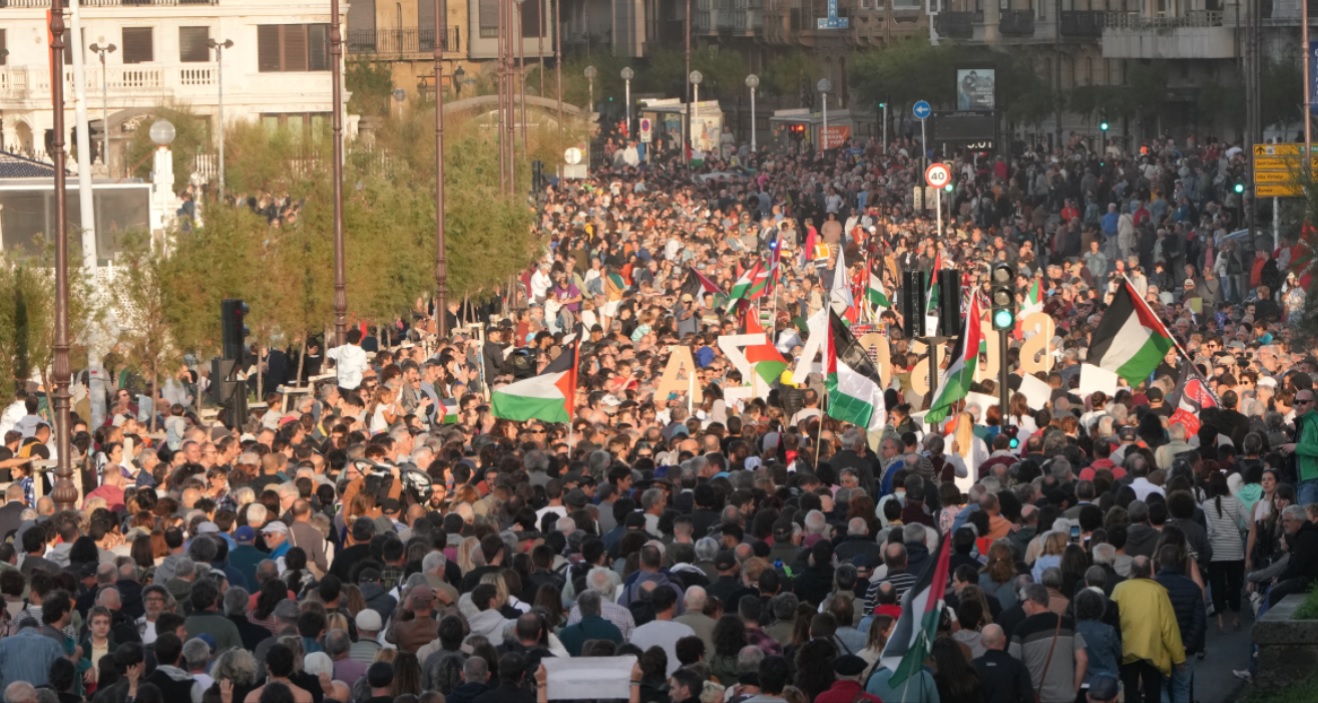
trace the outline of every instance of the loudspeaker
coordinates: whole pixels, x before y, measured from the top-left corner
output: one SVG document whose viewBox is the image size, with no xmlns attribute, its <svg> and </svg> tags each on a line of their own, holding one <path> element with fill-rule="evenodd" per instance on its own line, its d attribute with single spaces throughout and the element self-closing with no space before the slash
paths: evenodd
<svg viewBox="0 0 1318 703">
<path fill-rule="evenodd" d="M 922 335 L 923 329 L 923 313 L 922 309 L 924 296 L 923 272 L 916 270 L 908 270 L 903 272 L 901 285 L 900 310 L 903 321 L 903 330 L 907 339 L 912 339 Z"/>
<path fill-rule="evenodd" d="M 953 270 L 945 269 L 938 272 L 939 299 L 939 336 L 952 337 L 959 335 L 962 331 L 961 308 L 961 295 L 960 272 Z"/>
</svg>

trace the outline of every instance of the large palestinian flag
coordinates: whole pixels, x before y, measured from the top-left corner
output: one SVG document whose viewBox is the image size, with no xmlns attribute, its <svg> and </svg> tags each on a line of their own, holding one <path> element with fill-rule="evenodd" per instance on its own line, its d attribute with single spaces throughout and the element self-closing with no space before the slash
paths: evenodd
<svg viewBox="0 0 1318 703">
<path fill-rule="evenodd" d="M 871 271 L 868 274 L 868 282 L 866 292 L 866 297 L 868 302 L 872 308 L 891 308 L 892 304 L 883 285 L 880 277 Z"/>
<path fill-rule="evenodd" d="M 713 293 L 716 295 L 721 295 L 722 291 L 720 287 L 699 271 L 694 267 L 689 267 L 687 276 L 680 289 L 681 294 L 689 294 L 696 298 L 700 297 L 705 292 Z"/>
<path fill-rule="evenodd" d="M 495 390 L 492 395 L 491 412 L 497 418 L 519 421 L 537 419 L 545 422 L 566 423 L 572 420 L 574 413 L 574 404 L 578 373 L 578 338 L 538 375 L 516 382 Z"/>
<path fill-rule="evenodd" d="M 868 430 L 881 430 L 886 422 L 886 410 L 881 378 L 873 362 L 842 320 L 835 314 L 831 314 L 826 352 L 826 374 L 825 383 L 828 394 L 827 412 L 829 416 Z"/>
<path fill-rule="evenodd" d="M 949 563 L 951 540 L 945 536 L 941 539 L 937 557 L 927 564 L 917 580 L 903 598 L 901 614 L 881 655 L 880 664 L 893 672 L 888 683 L 890 688 L 895 689 L 921 670 L 925 661 L 930 655 L 937 632 L 939 620 L 949 579 Z"/>
<path fill-rule="evenodd" d="M 745 271 L 735 282 L 730 293 L 729 298 L 725 312 L 730 312 L 740 300 L 753 300 L 763 295 L 768 285 L 768 277 L 765 273 L 762 261 L 757 260 L 753 266 Z"/>
<path fill-rule="evenodd" d="M 1144 380 L 1157 368 L 1173 345 L 1172 336 L 1163 323 L 1128 281 L 1124 281 L 1117 290 L 1111 303 L 1093 333 L 1087 362 L 1117 374 L 1133 386 Z"/>
<path fill-rule="evenodd" d="M 965 398 L 974 379 L 983 337 L 981 326 L 979 295 L 971 294 L 963 332 L 956 348 L 956 354 L 942 376 L 933 397 L 926 419 L 931 425 L 945 420 L 950 414 L 955 403 Z"/>
</svg>

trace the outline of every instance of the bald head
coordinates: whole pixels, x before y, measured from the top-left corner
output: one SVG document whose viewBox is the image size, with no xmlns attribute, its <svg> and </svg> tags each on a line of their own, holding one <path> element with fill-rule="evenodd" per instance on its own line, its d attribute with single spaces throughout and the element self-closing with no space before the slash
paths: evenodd
<svg viewBox="0 0 1318 703">
<path fill-rule="evenodd" d="M 1001 650 L 1005 649 L 1007 642 L 1004 631 L 1000 625 L 996 624 L 989 624 L 982 628 L 981 632 L 983 644 L 987 649 L 996 650 Z"/>
<path fill-rule="evenodd" d="M 685 607 L 688 612 L 699 612 L 703 610 L 707 601 L 707 592 L 702 586 L 692 586 L 685 591 Z"/>
</svg>

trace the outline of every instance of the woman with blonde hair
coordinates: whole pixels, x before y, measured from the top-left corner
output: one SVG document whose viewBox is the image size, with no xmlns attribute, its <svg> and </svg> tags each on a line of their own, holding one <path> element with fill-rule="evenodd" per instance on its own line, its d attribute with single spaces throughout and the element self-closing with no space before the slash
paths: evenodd
<svg viewBox="0 0 1318 703">
<path fill-rule="evenodd" d="M 1035 562 L 1032 569 L 1032 575 L 1036 583 L 1042 582 L 1042 575 L 1045 570 L 1052 567 L 1060 567 L 1062 555 L 1068 543 L 1068 535 L 1059 531 L 1051 531 L 1044 537 L 1042 549 L 1042 553 Z"/>
<path fill-rule="evenodd" d="M 470 536 L 463 539 L 458 548 L 457 555 L 457 563 L 462 573 L 469 573 L 479 567 L 485 565 L 483 555 L 480 551 L 480 540 L 473 536 Z"/>
<path fill-rule="evenodd" d="M 1017 603 L 1017 594 L 1015 588 L 1015 579 L 1017 575 L 1015 553 L 1009 541 L 1005 538 L 994 541 L 988 549 L 987 564 L 980 570 L 979 587 L 988 596 L 996 597 L 1002 609 L 1008 609 Z"/>
</svg>

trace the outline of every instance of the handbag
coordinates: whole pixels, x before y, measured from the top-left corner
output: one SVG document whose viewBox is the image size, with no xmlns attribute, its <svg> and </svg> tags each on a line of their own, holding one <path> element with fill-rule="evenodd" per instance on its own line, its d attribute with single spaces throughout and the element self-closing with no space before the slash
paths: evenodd
<svg viewBox="0 0 1318 703">
<path fill-rule="evenodd" d="M 1038 689 L 1035 692 L 1034 703 L 1043 703 L 1041 697 L 1040 691 L 1046 683 L 1046 678 L 1055 650 L 1060 631 L 1060 626 L 1062 622 L 1062 616 L 1058 614 L 1056 628 L 1050 644 L 1050 649 L 1045 664 Z"/>
</svg>

